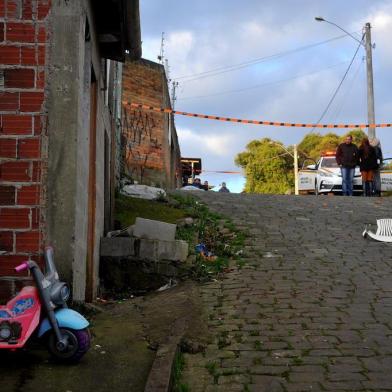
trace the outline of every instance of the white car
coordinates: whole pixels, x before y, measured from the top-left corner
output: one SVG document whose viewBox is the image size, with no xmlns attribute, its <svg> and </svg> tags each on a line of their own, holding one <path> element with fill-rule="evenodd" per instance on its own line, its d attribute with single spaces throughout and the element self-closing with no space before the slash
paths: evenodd
<svg viewBox="0 0 392 392">
<path fill-rule="evenodd" d="M 341 170 L 336 161 L 335 153 L 325 153 L 316 164 L 306 166 L 306 169 L 299 170 L 299 190 L 301 194 L 312 193 L 317 194 L 342 193 L 342 181 Z M 392 191 L 392 170 L 385 169 L 381 168 L 380 177 L 381 175 L 381 191 Z M 361 174 L 357 166 L 355 170 L 353 182 L 353 190 L 354 194 L 362 194 L 363 191 Z M 384 167 L 390 165 L 386 165 L 390 159 L 386 159 L 383 163 Z"/>
</svg>

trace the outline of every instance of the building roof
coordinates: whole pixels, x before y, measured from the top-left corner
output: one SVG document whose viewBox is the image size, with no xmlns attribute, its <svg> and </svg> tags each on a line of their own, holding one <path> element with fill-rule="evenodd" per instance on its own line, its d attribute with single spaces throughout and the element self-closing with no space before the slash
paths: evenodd
<svg viewBox="0 0 392 392">
<path fill-rule="evenodd" d="M 98 1 L 91 1 L 96 21 L 96 26 L 102 57 L 123 62 L 127 51 L 130 58 L 135 60 L 140 58 L 142 53 L 141 46 L 140 18 L 139 9 L 139 0 L 102 0 Z"/>
</svg>

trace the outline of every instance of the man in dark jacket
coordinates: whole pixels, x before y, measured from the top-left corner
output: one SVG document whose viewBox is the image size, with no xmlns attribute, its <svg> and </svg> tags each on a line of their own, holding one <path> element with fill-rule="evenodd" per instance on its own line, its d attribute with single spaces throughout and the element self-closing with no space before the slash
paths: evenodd
<svg viewBox="0 0 392 392">
<path fill-rule="evenodd" d="M 356 145 L 352 143 L 352 136 L 348 135 L 345 139 L 345 142 L 340 144 L 337 149 L 336 154 L 336 160 L 338 164 L 341 168 L 342 180 L 342 189 L 343 195 L 352 196 L 353 192 L 353 181 L 355 170 L 355 168 L 358 163 L 358 149 Z"/>
</svg>

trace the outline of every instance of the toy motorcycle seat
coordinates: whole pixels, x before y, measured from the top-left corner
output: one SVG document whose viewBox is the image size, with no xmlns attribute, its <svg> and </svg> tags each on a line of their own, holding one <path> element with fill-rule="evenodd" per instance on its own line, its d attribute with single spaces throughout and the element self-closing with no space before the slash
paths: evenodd
<svg viewBox="0 0 392 392">
<path fill-rule="evenodd" d="M 29 286 L 25 286 L 21 291 L 18 296 L 9 301 L 6 305 L 0 306 L 0 319 L 8 319 L 16 317 L 22 314 L 33 307 L 36 303 L 35 299 L 37 298 L 36 288 Z"/>
</svg>

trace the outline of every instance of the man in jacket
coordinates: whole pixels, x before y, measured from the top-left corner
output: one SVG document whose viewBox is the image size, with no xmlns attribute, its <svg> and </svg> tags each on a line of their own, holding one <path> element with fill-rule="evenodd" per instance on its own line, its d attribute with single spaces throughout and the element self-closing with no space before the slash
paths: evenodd
<svg viewBox="0 0 392 392">
<path fill-rule="evenodd" d="M 352 143 L 352 136 L 348 135 L 345 139 L 345 142 L 340 144 L 337 149 L 336 154 L 336 160 L 341 169 L 342 179 L 342 189 L 343 195 L 352 196 L 353 192 L 353 181 L 355 170 L 355 168 L 358 163 L 358 159 L 359 155 L 357 146 Z"/>
</svg>

